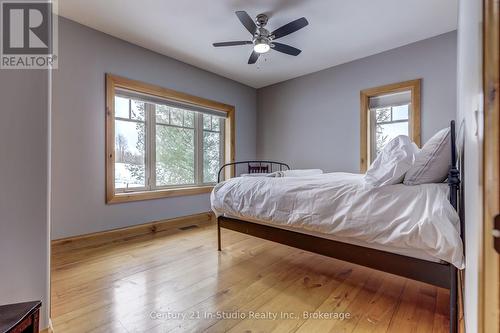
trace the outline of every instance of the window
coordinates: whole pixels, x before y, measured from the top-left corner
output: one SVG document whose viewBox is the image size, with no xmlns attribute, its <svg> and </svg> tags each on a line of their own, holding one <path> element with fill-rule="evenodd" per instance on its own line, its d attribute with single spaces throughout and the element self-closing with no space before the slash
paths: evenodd
<svg viewBox="0 0 500 333">
<path fill-rule="evenodd" d="M 399 135 L 407 135 L 418 145 L 420 145 L 420 80 L 413 80 L 365 90 L 361 91 L 361 171 L 365 172 L 371 162 L 375 159 L 377 155 L 391 139 Z"/>
<path fill-rule="evenodd" d="M 405 135 L 409 136 L 410 132 L 409 123 L 409 111 L 411 103 L 411 97 L 409 91 L 398 93 L 388 94 L 370 98 L 369 110 L 370 114 L 372 127 L 370 130 L 371 136 L 370 140 L 371 144 L 370 151 L 371 163 L 382 149 L 390 140 L 399 135 Z"/>
<path fill-rule="evenodd" d="M 219 167 L 224 163 L 233 160 L 234 124 L 234 107 L 172 91 L 162 88 L 110 75 L 107 75 L 107 202 L 112 203 L 209 192 L 217 180 Z"/>
</svg>

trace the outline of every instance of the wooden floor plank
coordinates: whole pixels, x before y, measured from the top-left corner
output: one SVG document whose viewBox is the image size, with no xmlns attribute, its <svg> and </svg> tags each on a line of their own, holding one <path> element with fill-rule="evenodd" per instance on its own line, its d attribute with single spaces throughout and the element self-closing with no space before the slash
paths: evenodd
<svg viewBox="0 0 500 333">
<path fill-rule="evenodd" d="M 108 244 L 87 239 L 58 244 L 53 247 L 52 267 L 51 314 L 55 332 L 73 333 L 86 332 L 284 332 L 446 332 L 448 328 L 448 294 L 446 290 L 343 262 L 223 229 L 223 252 L 216 251 L 216 230 L 212 225 L 184 231 L 167 230 L 151 235 L 141 235 L 124 240 L 114 239 Z M 307 315 L 322 313 L 350 313 L 350 318 L 344 320 L 311 318 Z M 165 318 L 168 314 L 192 316 L 194 318 Z M 268 316 L 256 319 L 257 314 Z M 227 315 L 223 320 L 216 315 Z M 274 320 L 269 314 L 277 315 Z"/>
<path fill-rule="evenodd" d="M 365 284 L 368 284 L 372 278 L 376 277 L 378 279 L 377 273 L 366 268 L 355 265 L 351 265 L 351 272 L 348 277 L 340 287 L 336 289 L 326 298 L 322 304 L 315 309 L 315 312 L 320 313 L 333 313 L 333 314 L 354 316 L 354 314 L 349 312 L 349 308 L 363 288 Z M 296 332 L 305 333 L 314 330 L 321 332 L 325 332 L 336 331 L 335 326 L 342 320 L 347 320 L 342 317 L 329 320 L 311 318 L 306 321 Z M 376 273 L 374 274 L 369 274 L 369 272 Z"/>
<path fill-rule="evenodd" d="M 369 306 L 367 310 L 363 314 L 352 333 L 377 332 L 386 332 L 389 326 L 392 317 L 397 307 L 399 298 L 400 298 L 406 284 L 406 280 L 388 274 L 382 286 L 374 297 L 368 302 Z"/>
<path fill-rule="evenodd" d="M 164 271 L 157 268 L 143 273 L 141 282 L 139 276 L 130 281 L 122 279 L 113 284 L 111 290 L 102 290 L 93 294 L 91 299 L 87 301 L 88 295 L 76 295 L 68 302 L 61 304 L 66 311 L 71 308 L 81 306 L 77 314 L 73 312 L 63 318 L 67 321 L 72 318 L 84 322 L 86 317 L 91 316 L 94 323 L 100 317 L 104 322 L 108 312 L 114 309 L 117 297 L 121 302 L 134 302 L 133 304 L 141 303 L 140 315 L 147 310 L 149 296 L 150 292 L 155 292 L 154 306 L 156 299 L 171 299 L 184 290 L 197 282 L 205 284 L 210 277 L 213 284 L 206 287 L 210 290 L 213 285 L 221 286 L 221 279 L 217 276 L 224 271 L 230 271 L 232 275 L 231 284 L 238 281 L 236 274 L 242 270 L 240 266 L 249 267 L 256 271 L 266 263 L 270 262 L 275 257 L 269 256 L 264 260 L 252 263 L 253 256 L 258 256 L 260 252 L 265 252 L 272 244 L 259 242 L 258 240 L 247 238 L 240 246 L 248 246 L 256 242 L 258 246 L 253 246 L 251 251 L 238 251 L 238 247 L 221 258 L 212 255 L 207 261 L 205 256 L 205 262 L 194 265 L 190 262 L 185 265 L 176 265 L 171 267 L 170 271 Z M 120 314 L 130 316 L 131 309 L 127 310 L 121 307 Z M 155 282 L 157 277 L 162 277 L 159 284 Z M 203 295 L 199 292 L 195 295 L 197 299 Z M 148 293 L 143 292 L 148 287 Z M 136 295 L 142 291 L 142 294 Z"/>
</svg>

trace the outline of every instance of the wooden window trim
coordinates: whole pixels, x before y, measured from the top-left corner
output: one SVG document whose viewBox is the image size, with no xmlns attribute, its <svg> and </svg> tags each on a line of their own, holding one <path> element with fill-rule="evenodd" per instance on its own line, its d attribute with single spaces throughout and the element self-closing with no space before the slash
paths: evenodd
<svg viewBox="0 0 500 333">
<path fill-rule="evenodd" d="M 370 158 L 370 128 L 369 103 L 369 98 L 387 94 L 411 90 L 411 107 L 409 112 L 410 130 L 410 137 L 420 148 L 421 140 L 420 118 L 421 104 L 421 79 L 411 80 L 367 89 L 360 91 L 360 170 L 363 174 L 368 169 Z"/>
<path fill-rule="evenodd" d="M 233 106 L 176 91 L 158 86 L 114 75 L 107 73 L 106 78 L 106 170 L 106 203 L 110 204 L 164 198 L 177 196 L 192 195 L 208 193 L 212 190 L 213 186 L 196 186 L 133 192 L 117 193 L 114 186 L 115 142 L 115 124 L 114 120 L 115 116 L 114 103 L 115 89 L 120 88 L 158 97 L 224 112 L 226 113 L 224 140 L 225 163 L 234 162 L 235 150 L 235 107 Z M 234 168 L 227 168 L 225 177 L 229 178 L 234 175 Z"/>
</svg>

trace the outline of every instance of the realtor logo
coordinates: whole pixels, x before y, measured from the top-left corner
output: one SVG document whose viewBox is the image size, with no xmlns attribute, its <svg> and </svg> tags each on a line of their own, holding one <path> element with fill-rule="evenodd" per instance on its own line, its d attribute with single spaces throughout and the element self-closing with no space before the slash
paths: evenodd
<svg viewBox="0 0 500 333">
<path fill-rule="evenodd" d="M 55 5 L 53 1 L 45 0 L 33 0 L 29 1 L 1 1 L 1 64 L 0 68 L 35 69 L 57 68 L 57 56 L 55 50 L 57 50 L 57 23 L 53 20 L 58 18 L 54 13 Z"/>
</svg>

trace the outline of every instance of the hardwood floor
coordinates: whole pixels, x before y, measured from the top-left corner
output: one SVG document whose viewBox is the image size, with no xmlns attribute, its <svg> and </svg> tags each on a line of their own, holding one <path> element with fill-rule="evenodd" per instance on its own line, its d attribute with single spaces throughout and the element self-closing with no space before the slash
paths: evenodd
<svg viewBox="0 0 500 333">
<path fill-rule="evenodd" d="M 172 230 L 99 244 L 86 240 L 54 245 L 52 251 L 52 304 L 51 315 L 55 333 L 88 332 L 338 332 L 448 332 L 448 291 L 443 289 L 273 243 L 222 229 L 223 252 L 216 251 L 216 228 L 212 225 L 183 231 Z M 325 320 L 313 316 L 331 316 Z"/>
</svg>

